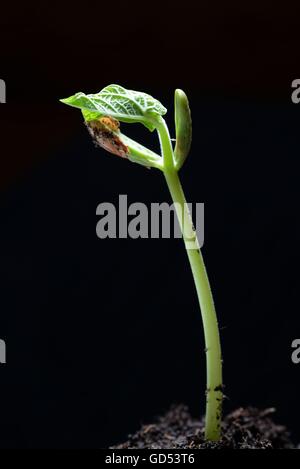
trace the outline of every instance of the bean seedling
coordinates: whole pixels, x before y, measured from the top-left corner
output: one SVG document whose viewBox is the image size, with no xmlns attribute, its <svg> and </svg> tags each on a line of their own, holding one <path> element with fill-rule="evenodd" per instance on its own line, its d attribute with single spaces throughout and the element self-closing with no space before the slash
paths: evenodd
<svg viewBox="0 0 300 469">
<path fill-rule="evenodd" d="M 220 340 L 217 319 L 211 290 L 204 262 L 186 200 L 178 174 L 185 161 L 190 149 L 192 137 L 192 125 L 190 109 L 186 94 L 178 88 L 175 92 L 175 119 L 176 141 L 174 149 L 168 128 L 163 116 L 168 111 L 161 103 L 146 93 L 128 90 L 118 85 L 109 85 L 96 94 L 90 94 L 78 93 L 61 101 L 68 105 L 81 109 L 85 123 L 95 143 L 110 152 L 144 166 L 158 169 L 163 172 L 177 213 L 178 219 L 192 272 L 202 315 L 206 350 L 207 374 L 205 436 L 207 440 L 216 441 L 220 439 L 223 392 L 222 377 L 222 364 Z M 121 133 L 120 122 L 131 123 L 141 123 L 151 131 L 157 130 L 160 143 L 161 155 L 157 154 Z"/>
</svg>

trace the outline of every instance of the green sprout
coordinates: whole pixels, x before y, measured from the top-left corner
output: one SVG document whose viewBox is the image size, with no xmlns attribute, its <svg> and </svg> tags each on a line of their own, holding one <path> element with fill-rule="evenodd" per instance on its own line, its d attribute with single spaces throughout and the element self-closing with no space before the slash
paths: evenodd
<svg viewBox="0 0 300 469">
<path fill-rule="evenodd" d="M 207 367 L 205 438 L 212 441 L 220 440 L 223 393 L 222 372 L 222 361 L 220 339 L 216 313 L 211 290 L 202 254 L 198 243 L 197 236 L 178 174 L 186 159 L 190 149 L 192 137 L 192 125 L 190 109 L 186 94 L 178 88 L 175 92 L 175 118 L 176 142 L 174 150 L 166 122 L 162 116 L 166 114 L 167 110 L 161 103 L 146 93 L 128 90 L 118 85 L 109 85 L 96 94 L 90 94 L 78 93 L 61 101 L 68 105 L 81 109 L 85 123 L 96 144 L 115 154 L 134 162 L 150 168 L 156 168 L 162 171 L 173 200 L 191 268 L 201 310 L 205 340 Z M 141 123 L 151 131 L 157 130 L 161 149 L 161 155 L 157 154 L 121 133 L 120 128 L 120 122 L 131 123 Z"/>
</svg>

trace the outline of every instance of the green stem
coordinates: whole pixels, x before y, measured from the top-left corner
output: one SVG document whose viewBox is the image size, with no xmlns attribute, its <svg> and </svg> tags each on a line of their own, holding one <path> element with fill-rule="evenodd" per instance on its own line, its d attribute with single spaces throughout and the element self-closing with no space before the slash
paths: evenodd
<svg viewBox="0 0 300 469">
<path fill-rule="evenodd" d="M 163 121 L 157 128 L 160 140 L 164 161 L 164 173 L 167 184 L 175 206 L 193 276 L 201 311 L 204 331 L 206 351 L 207 369 L 207 391 L 205 433 L 206 439 L 216 441 L 220 439 L 221 427 L 222 401 L 223 397 L 222 370 L 222 361 L 220 339 L 217 318 L 210 286 L 203 258 L 197 241 L 197 237 L 182 187 L 179 178 L 177 171 L 174 167 L 173 158 L 173 152 L 168 130 L 165 123 Z"/>
</svg>

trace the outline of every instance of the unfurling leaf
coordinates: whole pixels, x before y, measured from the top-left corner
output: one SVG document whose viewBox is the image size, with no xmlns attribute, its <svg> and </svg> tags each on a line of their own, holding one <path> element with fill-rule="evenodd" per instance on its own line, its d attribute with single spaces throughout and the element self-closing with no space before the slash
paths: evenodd
<svg viewBox="0 0 300 469">
<path fill-rule="evenodd" d="M 174 151 L 174 156 L 176 169 L 180 169 L 188 155 L 190 150 L 192 138 L 192 125 L 191 114 L 188 99 L 185 93 L 182 90 L 178 89 L 175 92 L 175 117 L 176 139 L 176 145 Z"/>
<path fill-rule="evenodd" d="M 157 122 L 161 116 L 167 112 L 166 108 L 157 100 L 145 93 L 126 89 L 118 85 L 109 85 L 101 90 L 99 93 L 87 95 L 81 92 L 60 101 L 66 104 L 78 108 L 82 110 L 85 121 L 95 120 L 100 117 L 106 116 L 110 116 L 122 122 L 132 123 L 137 122 L 141 123 L 146 126 L 149 130 L 153 131 L 156 127 Z"/>
</svg>

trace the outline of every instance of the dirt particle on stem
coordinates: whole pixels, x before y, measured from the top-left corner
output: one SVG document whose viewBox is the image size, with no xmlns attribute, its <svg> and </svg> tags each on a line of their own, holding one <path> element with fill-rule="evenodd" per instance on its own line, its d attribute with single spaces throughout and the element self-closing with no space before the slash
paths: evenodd
<svg viewBox="0 0 300 469">
<path fill-rule="evenodd" d="M 225 385 L 220 384 L 222 385 L 219 385 L 214 388 L 214 392 L 223 392 L 224 386 Z"/>
</svg>

